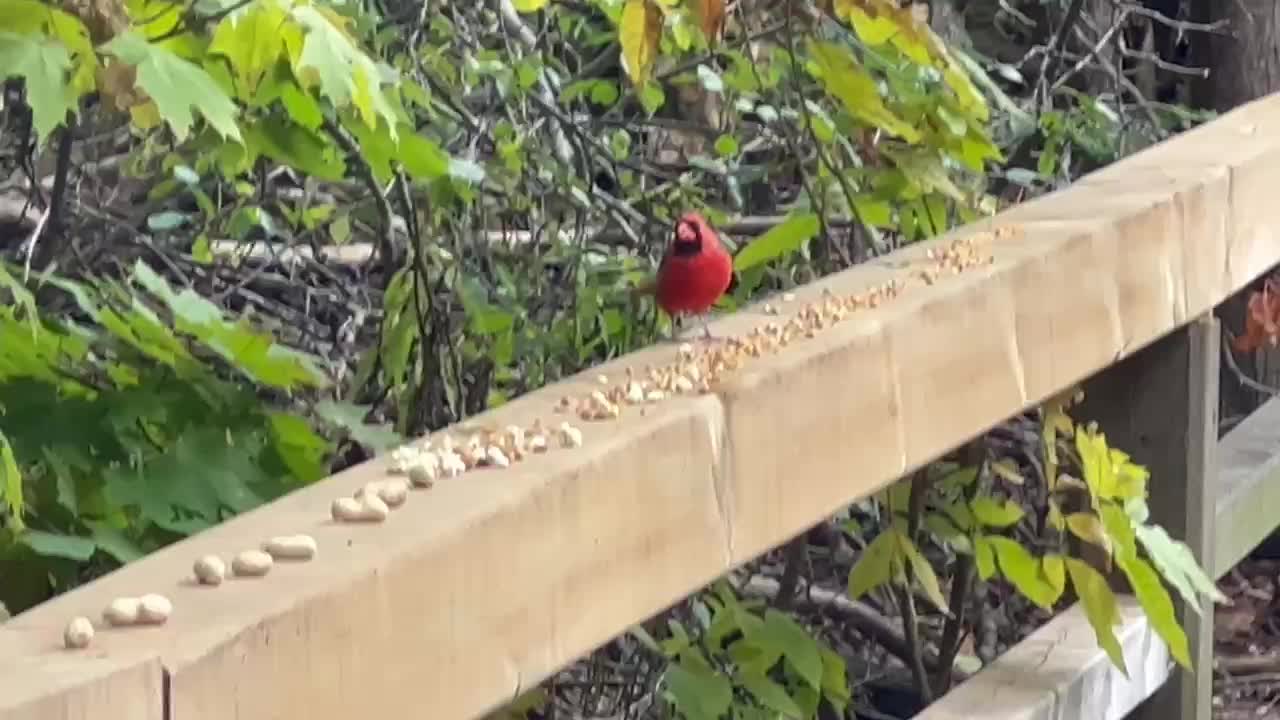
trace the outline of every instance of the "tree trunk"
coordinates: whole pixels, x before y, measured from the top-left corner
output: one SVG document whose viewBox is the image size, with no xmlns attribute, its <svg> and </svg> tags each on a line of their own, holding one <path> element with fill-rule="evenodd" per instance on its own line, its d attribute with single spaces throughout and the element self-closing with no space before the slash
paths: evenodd
<svg viewBox="0 0 1280 720">
<path fill-rule="evenodd" d="M 1196 20 L 1203 22 L 1227 21 L 1226 32 L 1200 35 L 1192 48 L 1196 65 L 1212 69 L 1209 77 L 1196 85 L 1193 94 L 1194 103 L 1199 107 L 1225 111 L 1252 100 L 1280 90 L 1280 4 L 1273 0 L 1195 0 Z"/>
</svg>

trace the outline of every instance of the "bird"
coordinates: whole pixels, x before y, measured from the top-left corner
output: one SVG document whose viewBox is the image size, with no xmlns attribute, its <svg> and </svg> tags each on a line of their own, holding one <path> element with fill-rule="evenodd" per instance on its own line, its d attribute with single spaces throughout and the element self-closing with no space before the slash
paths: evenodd
<svg viewBox="0 0 1280 720">
<path fill-rule="evenodd" d="M 700 213 L 690 211 L 681 215 L 676 222 L 672 239 L 665 252 L 655 277 L 644 290 L 653 294 L 659 307 L 674 319 L 681 316 L 696 315 L 702 317 L 705 338 L 712 338 L 706 319 L 706 314 L 730 287 L 733 277 L 733 259 L 721 243 L 717 233 Z"/>
</svg>

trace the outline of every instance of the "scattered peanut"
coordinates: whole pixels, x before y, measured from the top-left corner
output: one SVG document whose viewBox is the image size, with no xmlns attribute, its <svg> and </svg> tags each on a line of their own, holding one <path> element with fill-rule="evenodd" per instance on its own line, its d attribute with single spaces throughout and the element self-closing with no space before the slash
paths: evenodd
<svg viewBox="0 0 1280 720">
<path fill-rule="evenodd" d="M 539 432 L 529 435 L 528 440 L 528 447 L 531 452 L 536 453 L 545 453 L 549 448 L 549 444 L 546 435 L 539 431 Z"/>
<path fill-rule="evenodd" d="M 139 620 L 140 602 L 137 597 L 121 597 L 113 600 L 103 612 L 103 619 L 110 625 L 119 627 L 133 625 Z"/>
<path fill-rule="evenodd" d="M 387 481 L 376 481 L 368 483 L 355 493 L 355 499 L 362 500 L 367 497 L 376 497 L 386 504 L 389 508 L 396 508 L 402 505 L 408 498 L 408 485 L 402 480 L 389 480 Z"/>
<path fill-rule="evenodd" d="M 261 577 L 266 575 L 271 569 L 274 563 L 272 555 L 260 550 L 251 550 L 240 551 L 233 559 L 231 566 L 233 574 L 242 577 Z"/>
<path fill-rule="evenodd" d="M 485 450 L 485 464 L 494 467 L 505 468 L 510 466 L 511 462 L 500 446 L 492 445 Z"/>
<path fill-rule="evenodd" d="M 274 537 L 263 543 L 262 550 L 268 554 L 274 561 L 285 560 L 310 560 L 317 554 L 317 543 L 313 537 L 303 534 Z"/>
<path fill-rule="evenodd" d="M 385 521 L 389 514 L 389 508 L 383 500 L 375 495 L 366 495 L 359 499 L 351 497 L 337 498 L 331 506 L 331 512 L 333 519 L 342 522 L 380 522 Z"/>
<path fill-rule="evenodd" d="M 581 447 L 583 441 L 583 437 L 580 430 L 566 422 L 562 422 L 558 429 L 558 436 L 561 447 L 566 448 L 574 448 Z"/>
<path fill-rule="evenodd" d="M 72 619 L 68 624 L 64 632 L 64 646 L 69 649 L 82 649 L 88 647 L 94 636 L 95 632 L 91 621 L 86 617 L 80 616 Z"/>
<path fill-rule="evenodd" d="M 440 471 L 440 458 L 432 451 L 423 455 L 418 462 L 410 467 L 408 474 L 410 481 L 415 487 L 424 488 L 432 487 Z"/>
<path fill-rule="evenodd" d="M 464 473 L 468 468 L 460 455 L 454 452 L 448 451 L 440 454 L 440 472 L 441 476 L 447 478 L 456 477 Z"/>
<path fill-rule="evenodd" d="M 197 560 L 193 567 L 194 575 L 201 584 L 216 586 L 220 585 L 225 578 L 227 570 L 225 562 L 219 557 L 215 555 L 207 555 Z"/>
<path fill-rule="evenodd" d="M 555 413 L 573 413 L 586 422 L 619 419 L 626 407 L 660 402 L 672 396 L 709 393 L 728 374 L 740 369 L 751 360 L 772 354 L 803 338 L 812 338 L 859 310 L 875 308 L 901 294 L 913 281 L 932 285 L 944 276 L 994 262 L 992 254 L 980 252 L 974 238 L 997 239 L 1004 237 L 1005 228 L 952 241 L 948 246 L 929 249 L 927 255 L 933 266 L 922 269 L 915 267 L 895 279 L 858 293 L 843 296 L 824 286 L 818 298 L 791 310 L 779 304 L 797 301 L 795 292 L 786 292 L 762 305 L 766 314 L 776 317 L 788 311 L 791 317 L 771 319 L 742 336 L 722 338 L 708 347 L 688 342 L 678 344 L 675 361 L 659 367 L 624 368 L 625 380 L 616 383 L 603 373 L 595 375 L 598 386 L 578 397 L 562 396 L 554 406 Z M 431 487 L 437 479 L 455 477 L 477 467 L 508 467 L 523 460 L 530 454 L 549 451 L 551 431 L 536 421 L 528 428 L 516 425 L 472 431 L 460 445 L 451 435 L 441 434 L 435 442 L 402 447 L 393 452 L 392 473 L 404 475 L 414 487 Z M 383 485 L 376 491 L 369 485 L 355 498 L 335 499 L 332 510 L 335 519 L 350 521 L 382 521 L 389 509 L 402 503 L 399 487 L 407 497 L 407 485 L 402 482 L 390 496 Z M 554 431 L 557 444 L 564 449 L 583 446 L 583 431 L 563 421 Z"/>
<path fill-rule="evenodd" d="M 171 601 L 167 597 L 157 594 L 145 594 L 139 600 L 138 623 L 143 624 L 159 625 L 165 623 L 170 616 L 173 609 Z"/>
</svg>

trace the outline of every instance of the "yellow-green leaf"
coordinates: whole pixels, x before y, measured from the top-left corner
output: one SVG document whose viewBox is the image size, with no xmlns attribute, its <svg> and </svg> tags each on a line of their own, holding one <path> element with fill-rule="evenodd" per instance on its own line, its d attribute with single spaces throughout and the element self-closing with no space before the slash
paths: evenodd
<svg viewBox="0 0 1280 720">
<path fill-rule="evenodd" d="M 1092 512 L 1077 512 L 1069 514 L 1065 519 L 1067 527 L 1077 538 L 1095 545 L 1111 553 L 1111 543 L 1099 517 Z"/>
<path fill-rule="evenodd" d="M 241 97 L 252 97 L 263 77 L 273 66 L 285 51 L 285 36 L 288 31 L 298 35 L 300 31 L 296 25 L 289 23 L 281 6 L 273 3 L 253 3 L 244 13 L 229 15 L 221 20 L 215 29 L 209 52 L 226 57 L 235 73 L 238 91 Z"/>
<path fill-rule="evenodd" d="M 820 230 L 819 216 L 811 212 L 792 213 L 783 221 L 751 241 L 737 253 L 734 259 L 734 270 L 741 272 L 761 264 L 778 259 L 798 250 Z"/>
<path fill-rule="evenodd" d="M 1187 636 L 1179 623 L 1171 597 L 1153 568 L 1143 560 L 1135 556 L 1129 558 L 1120 564 L 1128 579 L 1136 597 L 1143 608 L 1153 628 L 1169 647 L 1170 653 L 1179 664 L 1188 669 L 1192 669 Z"/>
<path fill-rule="evenodd" d="M 1025 547 L 1013 540 L 1002 536 L 986 536 L 996 553 L 1002 573 L 1015 587 L 1021 593 L 1035 604 L 1045 610 L 1050 610 L 1059 595 L 1040 572 L 1040 563 Z"/>
<path fill-rule="evenodd" d="M 892 561 L 897 551 L 898 547 L 892 532 L 886 531 L 879 534 L 865 549 L 850 573 L 848 583 L 849 598 L 856 600 L 870 590 L 890 582 L 892 571 Z"/>
<path fill-rule="evenodd" d="M 1124 675 L 1129 677 L 1122 650 L 1113 630 L 1119 619 L 1119 612 L 1115 596 L 1104 577 L 1088 564 L 1074 558 L 1066 557 L 1065 563 L 1073 586 L 1088 619 L 1095 632 L 1099 644 Z"/>
<path fill-rule="evenodd" d="M 661 12 L 650 0 L 627 0 L 622 12 L 619 30 L 619 39 L 624 67 L 635 86 L 643 86 L 650 78 L 658 51 L 660 35 L 663 20 Z"/>
<path fill-rule="evenodd" d="M 549 4 L 549 0 L 513 0 L 513 4 L 516 10 L 521 13 L 532 13 L 543 9 Z"/>
<path fill-rule="evenodd" d="M 1019 486 L 1024 485 L 1025 481 L 1020 472 L 1016 463 L 1011 459 L 1007 458 L 1003 458 L 991 464 L 991 468 L 997 476 L 1012 484 Z"/>
<path fill-rule="evenodd" d="M 994 549 L 985 535 L 977 535 L 974 539 L 975 561 L 980 579 L 986 581 L 995 575 L 996 567 Z"/>
<path fill-rule="evenodd" d="M 918 580 L 927 597 L 940 610 L 947 612 L 947 603 L 941 591 L 939 583 L 933 568 L 906 533 L 894 530 L 893 533 L 896 537 L 900 551 L 907 557 L 910 563 L 912 575 Z"/>
<path fill-rule="evenodd" d="M 875 81 L 866 71 L 856 63 L 848 47 L 833 43 L 810 40 L 808 46 L 809 52 L 821 74 L 821 82 L 829 93 L 839 99 L 849 113 L 855 117 L 900 137 L 910 143 L 918 142 L 921 136 L 916 129 L 892 113 L 884 104 Z"/>
<path fill-rule="evenodd" d="M 24 497 L 23 478 L 18 466 L 11 446 L 6 436 L 0 432 L 0 491 L 3 495 L 0 499 L 8 510 L 7 523 L 19 532 L 25 529 L 23 517 L 26 508 Z"/>
<path fill-rule="evenodd" d="M 971 500 L 970 507 L 977 520 L 984 525 L 990 527 L 1002 528 L 1014 525 L 1021 520 L 1024 515 L 1023 509 L 1015 502 L 1011 500 L 1006 500 L 1002 503 L 998 502 L 990 496 L 982 495 Z"/>
<path fill-rule="evenodd" d="M 1065 589 L 1065 571 L 1064 556 L 1057 554 L 1047 554 L 1042 559 L 1042 567 L 1045 578 L 1059 596 Z"/>
</svg>

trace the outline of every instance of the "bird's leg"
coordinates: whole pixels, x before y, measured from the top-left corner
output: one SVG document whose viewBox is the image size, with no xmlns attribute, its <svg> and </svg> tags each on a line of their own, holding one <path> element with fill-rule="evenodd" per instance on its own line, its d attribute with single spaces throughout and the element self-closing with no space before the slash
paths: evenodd
<svg viewBox="0 0 1280 720">
<path fill-rule="evenodd" d="M 709 321 L 710 315 L 709 311 L 701 314 L 702 325 L 704 334 L 704 339 L 709 341 L 715 339 L 709 328 Z"/>
</svg>

